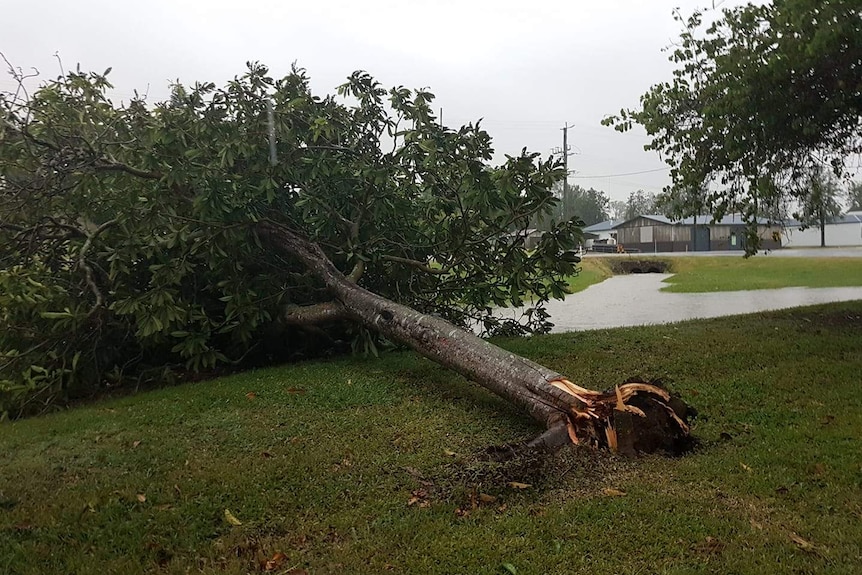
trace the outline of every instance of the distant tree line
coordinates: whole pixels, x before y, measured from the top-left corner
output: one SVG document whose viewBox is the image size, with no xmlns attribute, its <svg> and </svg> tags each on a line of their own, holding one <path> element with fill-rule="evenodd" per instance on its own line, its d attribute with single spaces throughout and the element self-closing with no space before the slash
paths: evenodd
<svg viewBox="0 0 862 575">
<path fill-rule="evenodd" d="M 559 201 L 550 213 L 535 217 L 531 224 L 536 229 L 547 230 L 553 222 L 565 221 L 573 219 L 581 222 L 585 227 L 607 220 L 627 220 L 646 214 L 660 213 L 659 197 L 652 193 L 639 190 L 631 192 L 626 200 L 611 200 L 604 191 L 597 190 L 591 187 L 586 189 L 578 185 L 565 186 L 559 182 L 552 191 Z"/>
</svg>

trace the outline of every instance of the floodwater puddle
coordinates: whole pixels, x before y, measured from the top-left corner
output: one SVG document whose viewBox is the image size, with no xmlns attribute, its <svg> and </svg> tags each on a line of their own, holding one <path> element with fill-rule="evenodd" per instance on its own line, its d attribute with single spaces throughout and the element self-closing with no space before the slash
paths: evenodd
<svg viewBox="0 0 862 575">
<path fill-rule="evenodd" d="M 552 300 L 545 305 L 554 325 L 552 333 L 677 322 L 686 320 L 744 314 L 824 303 L 862 299 L 862 287 L 818 288 L 789 288 L 709 293 L 673 293 L 659 291 L 668 285 L 662 281 L 673 274 L 643 274 L 614 276 L 577 293 L 568 295 L 565 300 Z M 503 316 L 513 313 L 520 315 L 520 309 L 506 310 Z"/>
</svg>

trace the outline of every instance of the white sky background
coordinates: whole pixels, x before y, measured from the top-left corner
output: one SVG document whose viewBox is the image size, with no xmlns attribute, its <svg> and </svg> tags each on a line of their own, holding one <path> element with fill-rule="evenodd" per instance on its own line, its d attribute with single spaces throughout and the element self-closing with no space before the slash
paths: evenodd
<svg viewBox="0 0 862 575">
<path fill-rule="evenodd" d="M 117 99 L 127 98 L 137 89 L 152 102 L 167 99 L 169 82 L 212 81 L 219 85 L 244 71 L 246 61 L 257 60 L 269 66 L 273 76 L 287 74 L 293 61 L 307 69 L 317 94 L 331 93 L 355 69 L 367 70 L 385 86 L 430 87 L 447 125 L 454 126 L 481 118 L 494 141 L 498 162 L 504 153 L 517 154 L 523 147 L 546 154 L 561 144 L 563 123 L 570 122 L 569 143 L 578 154 L 570 157 L 571 183 L 606 191 L 611 198 L 621 200 L 638 188 L 657 193 L 668 181 L 665 165 L 656 154 L 642 151 L 647 138 L 642 131 L 621 134 L 600 125 L 601 118 L 637 104 L 640 96 L 653 84 L 670 79 L 672 67 L 663 49 L 679 36 L 680 25 L 672 19 L 672 9 L 679 6 L 685 16 L 700 7 L 713 5 L 711 0 L 581 0 L 533 2 L 501 0 L 317 0 L 292 1 L 258 0 L 150 0 L 135 3 L 122 0 L 1 0 L 0 50 L 17 68 L 37 67 L 44 79 L 59 76 L 58 52 L 66 69 L 102 71 L 111 66 Z M 656 170 L 660 171 L 620 177 L 584 177 Z M 13 87 L 8 76 L 1 76 L 0 91 Z M 742 2 L 727 0 L 722 8 Z"/>
</svg>

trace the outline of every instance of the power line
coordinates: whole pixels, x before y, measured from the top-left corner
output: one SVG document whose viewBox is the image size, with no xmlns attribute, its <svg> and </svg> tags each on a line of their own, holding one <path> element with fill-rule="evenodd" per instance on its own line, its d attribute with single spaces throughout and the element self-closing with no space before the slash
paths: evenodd
<svg viewBox="0 0 862 575">
<path fill-rule="evenodd" d="M 669 167 L 647 170 L 624 173 L 615 174 L 597 175 L 583 175 L 585 176 L 573 175 L 572 178 L 591 179 L 619 177 L 642 174 L 658 172 L 662 171 L 666 171 L 670 169 Z"/>
</svg>

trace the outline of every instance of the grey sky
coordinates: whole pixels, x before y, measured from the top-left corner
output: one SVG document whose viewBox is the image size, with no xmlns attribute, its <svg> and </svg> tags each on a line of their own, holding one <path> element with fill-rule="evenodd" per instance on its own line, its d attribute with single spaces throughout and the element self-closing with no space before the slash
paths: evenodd
<svg viewBox="0 0 862 575">
<path fill-rule="evenodd" d="M 38 68 L 45 79 L 59 75 L 58 51 L 66 68 L 102 71 L 111 65 L 118 98 L 128 97 L 136 88 L 154 102 L 166 98 L 170 80 L 220 82 L 243 72 L 246 60 L 258 60 L 268 65 L 276 76 L 287 72 L 294 61 L 307 68 L 317 93 L 330 93 L 352 70 L 366 69 L 386 86 L 431 87 L 448 126 L 482 118 L 499 154 L 516 153 L 523 147 L 544 153 L 561 144 L 561 125 L 574 123 L 568 140 L 578 154 L 570 158 L 571 182 L 604 190 L 614 199 L 623 199 L 636 188 L 657 192 L 668 180 L 658 155 L 642 151 L 647 137 L 641 132 L 622 135 L 600 125 L 602 117 L 637 104 L 639 96 L 652 84 L 670 78 L 671 66 L 663 50 L 681 31 L 671 14 L 675 6 L 687 14 L 711 0 L 615 0 L 520 2 L 505 0 L 416 1 L 370 0 L 291 1 L 155 0 L 134 3 L 120 0 L 32 0 L 28 2 L 4 2 L 0 49 L 15 66 Z M 620 177 L 586 177 L 656 170 L 660 171 Z M 10 89 L 9 78 L 2 77 L 0 89 Z"/>
</svg>

